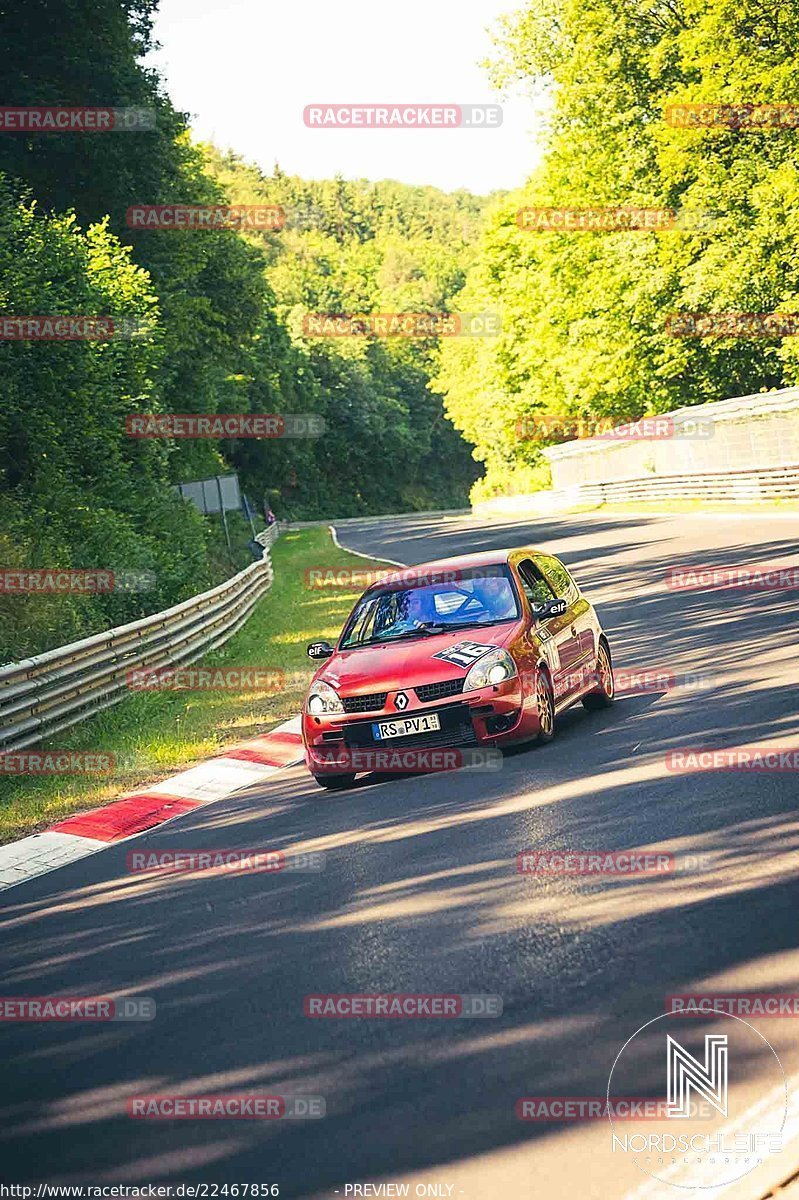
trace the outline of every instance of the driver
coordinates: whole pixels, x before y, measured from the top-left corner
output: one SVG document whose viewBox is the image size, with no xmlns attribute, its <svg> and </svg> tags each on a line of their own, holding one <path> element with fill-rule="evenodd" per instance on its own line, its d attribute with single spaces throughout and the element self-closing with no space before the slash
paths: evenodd
<svg viewBox="0 0 799 1200">
<path fill-rule="evenodd" d="M 498 575 L 489 575 L 480 580 L 475 582 L 474 591 L 475 595 L 486 610 L 494 619 L 499 620 L 514 617 L 517 612 L 516 606 L 511 587 L 507 579 Z"/>
<path fill-rule="evenodd" d="M 395 621 L 387 632 L 392 635 L 411 631 L 424 625 L 427 621 L 425 601 L 422 593 L 418 590 L 411 590 L 407 595 L 407 600 L 404 606 L 405 610 L 402 616 Z"/>
</svg>

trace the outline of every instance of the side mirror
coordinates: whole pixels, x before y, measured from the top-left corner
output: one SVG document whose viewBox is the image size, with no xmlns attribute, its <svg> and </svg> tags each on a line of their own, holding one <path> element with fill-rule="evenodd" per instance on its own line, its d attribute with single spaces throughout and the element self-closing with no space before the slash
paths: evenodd
<svg viewBox="0 0 799 1200">
<path fill-rule="evenodd" d="M 307 654 L 310 659 L 320 660 L 330 658 L 335 652 L 334 648 L 327 641 L 313 642 L 307 646 Z"/>
<path fill-rule="evenodd" d="M 568 605 L 567 600 L 560 598 L 554 598 L 539 605 L 533 605 L 533 615 L 536 620 L 545 620 L 551 617 L 563 615 L 567 611 Z"/>
</svg>

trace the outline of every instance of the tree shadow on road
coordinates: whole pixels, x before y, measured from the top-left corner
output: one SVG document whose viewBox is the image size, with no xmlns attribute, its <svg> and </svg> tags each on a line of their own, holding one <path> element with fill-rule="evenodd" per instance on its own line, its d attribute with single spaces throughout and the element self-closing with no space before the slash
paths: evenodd
<svg viewBox="0 0 799 1200">
<path fill-rule="evenodd" d="M 131 875 L 123 844 L 6 894 L 3 925 L 5 994 L 152 995 L 158 1016 L 149 1024 L 4 1026 L 2 1032 L 7 1088 L 0 1110 L 5 1177 L 22 1181 L 280 1181 L 283 1196 L 322 1195 L 353 1181 L 429 1171 L 521 1154 L 528 1165 L 555 1140 L 574 1151 L 572 1125 L 520 1123 L 514 1109 L 520 1096 L 603 1096 L 612 1062 L 625 1040 L 675 993 L 711 991 L 799 992 L 796 922 L 799 836 L 795 774 L 679 772 L 666 767 L 671 750 L 797 743 L 794 593 L 669 592 L 662 579 L 671 565 L 736 565 L 742 546 L 695 557 L 665 545 L 663 561 L 638 567 L 594 554 L 580 572 L 580 582 L 609 588 L 602 610 L 619 668 L 710 674 L 710 686 L 677 686 L 622 698 L 610 711 L 565 713 L 555 743 L 508 757 L 501 772 L 436 774 L 324 795 L 298 770 L 137 839 L 136 848 L 270 848 L 323 854 L 324 871 L 274 875 Z M 325 1095 L 328 1115 L 322 1121 L 133 1121 L 125 1113 L 126 1098 L 149 1093 L 283 1092 Z M 302 1010 L 306 994 L 373 993 L 502 993 L 502 1016 L 471 1020 L 312 1020 Z M 653 851 L 674 855 L 674 869 L 666 873 L 600 877 L 518 873 L 517 856 L 528 849 Z M 663 1095 L 663 1064 L 654 1054 L 641 1058 L 640 1095 Z M 779 562 L 796 553 L 787 541 L 747 549 L 750 562 Z M 758 1027 L 785 1047 L 791 1022 L 762 1021 Z M 784 1064 L 789 1073 L 799 1066 L 790 1046 Z"/>
</svg>

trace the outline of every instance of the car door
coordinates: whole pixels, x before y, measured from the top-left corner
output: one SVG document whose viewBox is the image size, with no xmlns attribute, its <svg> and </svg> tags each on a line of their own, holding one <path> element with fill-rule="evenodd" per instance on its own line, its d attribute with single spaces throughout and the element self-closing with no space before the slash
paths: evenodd
<svg viewBox="0 0 799 1200">
<path fill-rule="evenodd" d="M 550 617 L 534 624 L 533 632 L 540 641 L 543 653 L 551 672 L 556 705 L 576 687 L 571 678 L 571 665 L 576 656 L 578 644 L 571 628 L 570 609 L 562 615 Z M 533 611 L 539 605 L 556 597 L 556 592 L 533 557 L 522 559 L 517 565 L 517 571 L 526 597 Z M 537 655 L 534 651 L 532 657 L 537 660 Z M 535 660 L 530 666 L 535 667 Z"/>
<path fill-rule="evenodd" d="M 570 677 L 570 691 L 579 690 L 583 683 L 585 674 L 593 669 L 595 661 L 595 648 L 591 605 L 585 599 L 563 563 L 553 555 L 536 555 L 536 563 L 549 582 L 558 597 L 566 600 L 569 606 L 564 618 L 569 624 L 569 635 L 565 642 L 564 651 L 568 659 L 568 669 Z"/>
</svg>

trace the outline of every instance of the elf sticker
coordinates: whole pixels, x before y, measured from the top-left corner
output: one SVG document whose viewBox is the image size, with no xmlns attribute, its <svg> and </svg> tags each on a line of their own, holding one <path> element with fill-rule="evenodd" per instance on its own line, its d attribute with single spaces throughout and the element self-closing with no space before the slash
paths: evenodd
<svg viewBox="0 0 799 1200">
<path fill-rule="evenodd" d="M 467 640 L 464 640 L 432 656 L 466 669 L 487 653 L 495 649 L 493 645 L 487 645 Z"/>
</svg>

